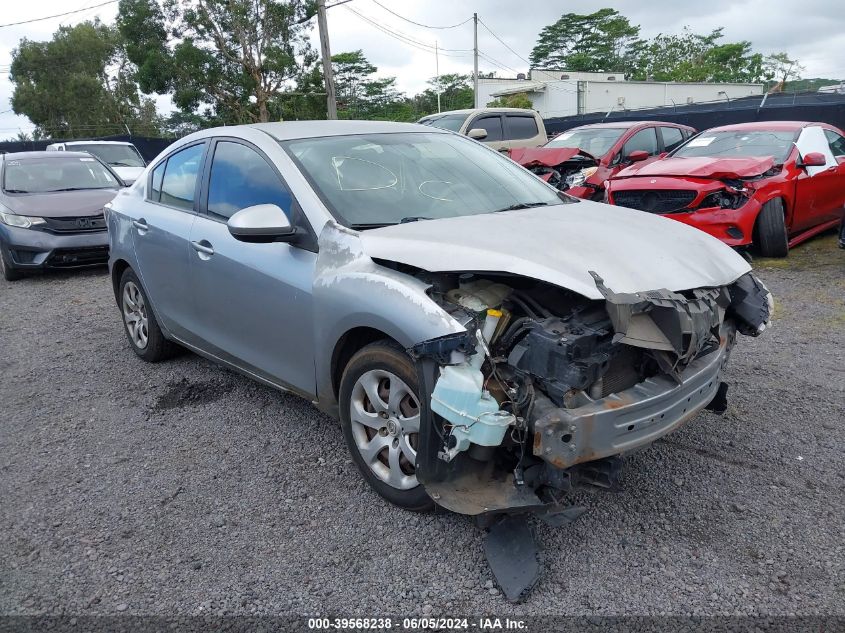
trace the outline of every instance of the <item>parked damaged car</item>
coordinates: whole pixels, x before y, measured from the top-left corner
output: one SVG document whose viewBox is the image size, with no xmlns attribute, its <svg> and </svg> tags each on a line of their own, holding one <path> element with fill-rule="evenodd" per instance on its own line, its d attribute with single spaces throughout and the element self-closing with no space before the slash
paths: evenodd
<svg viewBox="0 0 845 633">
<path fill-rule="evenodd" d="M 108 256 L 108 241 L 103 206 L 115 197 L 122 184 L 117 175 L 97 158 L 82 152 L 62 152 L 32 151 L 6 154 L 0 157 L 0 271 L 7 281 L 17 280 L 28 272 L 47 269 L 70 268 L 106 264 Z"/>
<path fill-rule="evenodd" d="M 739 254 L 701 231 L 642 213 L 581 200 L 562 194 L 492 149 L 449 132 L 411 124 L 341 121 L 258 124 L 205 130 L 179 140 L 155 160 L 133 187 L 118 194 L 108 213 L 111 273 L 117 302 L 131 348 L 146 361 L 162 361 L 178 344 L 273 387 L 302 395 L 340 421 L 348 447 L 361 474 L 382 497 L 403 508 L 420 511 L 439 506 L 460 513 L 485 517 L 533 512 L 552 520 L 570 509 L 565 496 L 578 485 L 612 486 L 620 455 L 649 444 L 682 425 L 706 407 L 723 405 L 722 375 L 738 334 L 759 335 L 769 322 L 770 295 Z"/>
<path fill-rule="evenodd" d="M 608 202 L 618 205 L 665 216 L 703 230 L 733 247 L 755 246 L 763 256 L 786 257 L 790 248 L 822 232 L 837 226 L 845 203 L 845 139 L 841 130 L 824 123 L 774 121 L 732 125 L 710 129 L 693 138 L 664 159 L 645 165 L 634 165 L 618 173 L 608 184 Z"/>
<path fill-rule="evenodd" d="M 580 126 L 558 134 L 541 148 L 522 147 L 509 150 L 509 157 L 556 188 L 580 198 L 604 201 L 604 182 L 635 162 L 650 162 L 678 147 L 696 132 L 693 128 L 677 124 L 654 121 L 604 123 Z"/>
</svg>

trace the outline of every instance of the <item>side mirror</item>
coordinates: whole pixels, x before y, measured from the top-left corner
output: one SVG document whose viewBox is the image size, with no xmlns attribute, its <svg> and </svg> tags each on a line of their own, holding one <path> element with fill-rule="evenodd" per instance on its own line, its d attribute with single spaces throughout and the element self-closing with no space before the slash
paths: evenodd
<svg viewBox="0 0 845 633">
<path fill-rule="evenodd" d="M 254 243 L 267 243 L 281 241 L 291 241 L 296 234 L 296 228 L 292 226 L 284 212 L 277 205 L 269 204 L 262 204 L 245 208 L 237 212 L 230 217 L 227 223 L 228 230 L 233 237 L 240 241 Z"/>
<path fill-rule="evenodd" d="M 805 167 L 823 167 L 826 163 L 826 159 L 823 153 L 817 152 L 810 152 L 803 157 L 798 166 Z"/>
<path fill-rule="evenodd" d="M 648 159 L 650 155 L 647 151 L 641 150 L 636 150 L 627 154 L 627 160 L 631 162 L 639 162 Z"/>
<path fill-rule="evenodd" d="M 467 135 L 471 138 L 477 140 L 482 140 L 487 137 L 488 134 L 486 130 L 482 128 L 474 128 L 469 131 Z"/>
</svg>

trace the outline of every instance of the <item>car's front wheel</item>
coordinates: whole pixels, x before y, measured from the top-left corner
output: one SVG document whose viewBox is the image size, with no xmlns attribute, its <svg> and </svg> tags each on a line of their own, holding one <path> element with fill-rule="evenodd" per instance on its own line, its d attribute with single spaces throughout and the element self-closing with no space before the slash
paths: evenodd
<svg viewBox="0 0 845 633">
<path fill-rule="evenodd" d="M 157 362 L 173 356 L 174 344 L 166 340 L 158 324 L 146 294 L 136 274 L 130 269 L 126 269 L 121 277 L 119 288 L 119 304 L 124 324 L 124 329 L 133 351 L 140 357 L 149 362 Z"/>
<path fill-rule="evenodd" d="M 344 436 L 356 466 L 375 491 L 388 501 L 402 508 L 414 511 L 427 511 L 433 508 L 433 503 L 416 477 L 415 468 L 420 426 L 420 404 L 416 372 L 410 359 L 402 349 L 389 341 L 380 341 L 364 347 L 352 357 L 343 374 L 339 395 L 340 415 Z"/>
<path fill-rule="evenodd" d="M 786 257 L 789 251 L 787 230 L 785 220 L 784 204 L 782 199 L 776 198 L 765 203 L 757 218 L 755 227 L 756 231 L 756 245 L 761 255 L 765 257 Z"/>
</svg>

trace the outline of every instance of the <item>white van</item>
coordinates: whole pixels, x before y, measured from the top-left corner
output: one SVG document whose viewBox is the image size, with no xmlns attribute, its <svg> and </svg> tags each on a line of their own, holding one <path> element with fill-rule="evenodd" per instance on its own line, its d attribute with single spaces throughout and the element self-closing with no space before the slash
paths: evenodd
<svg viewBox="0 0 845 633">
<path fill-rule="evenodd" d="M 131 184 L 138 178 L 145 168 L 146 163 L 137 149 L 132 143 L 117 141 L 71 141 L 50 144 L 45 148 L 49 151 L 79 151 L 86 152 L 95 156 L 105 163 L 109 165 L 126 184 Z"/>
</svg>

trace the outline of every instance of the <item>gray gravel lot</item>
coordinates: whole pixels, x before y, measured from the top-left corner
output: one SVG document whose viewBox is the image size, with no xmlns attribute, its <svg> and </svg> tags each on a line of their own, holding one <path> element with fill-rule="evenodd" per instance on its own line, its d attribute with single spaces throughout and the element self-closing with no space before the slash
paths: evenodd
<svg viewBox="0 0 845 633">
<path fill-rule="evenodd" d="M 758 270 L 778 301 L 775 327 L 757 340 L 741 337 L 732 359 L 728 413 L 720 418 L 706 412 L 675 434 L 625 461 L 622 493 L 579 493 L 589 512 L 569 529 L 537 526 L 547 569 L 543 580 L 523 605 L 509 605 L 495 587 L 483 556 L 480 535 L 469 518 L 447 514 L 413 515 L 391 507 L 370 491 L 350 462 L 339 427 L 301 398 L 279 394 L 188 353 L 160 365 L 143 364 L 128 348 L 105 271 L 53 274 L 0 286 L 0 613 L 148 614 L 263 613 L 394 615 L 476 613 L 519 614 L 845 614 L 845 255 L 828 235 L 794 251 L 787 261 L 759 261 Z"/>
</svg>

